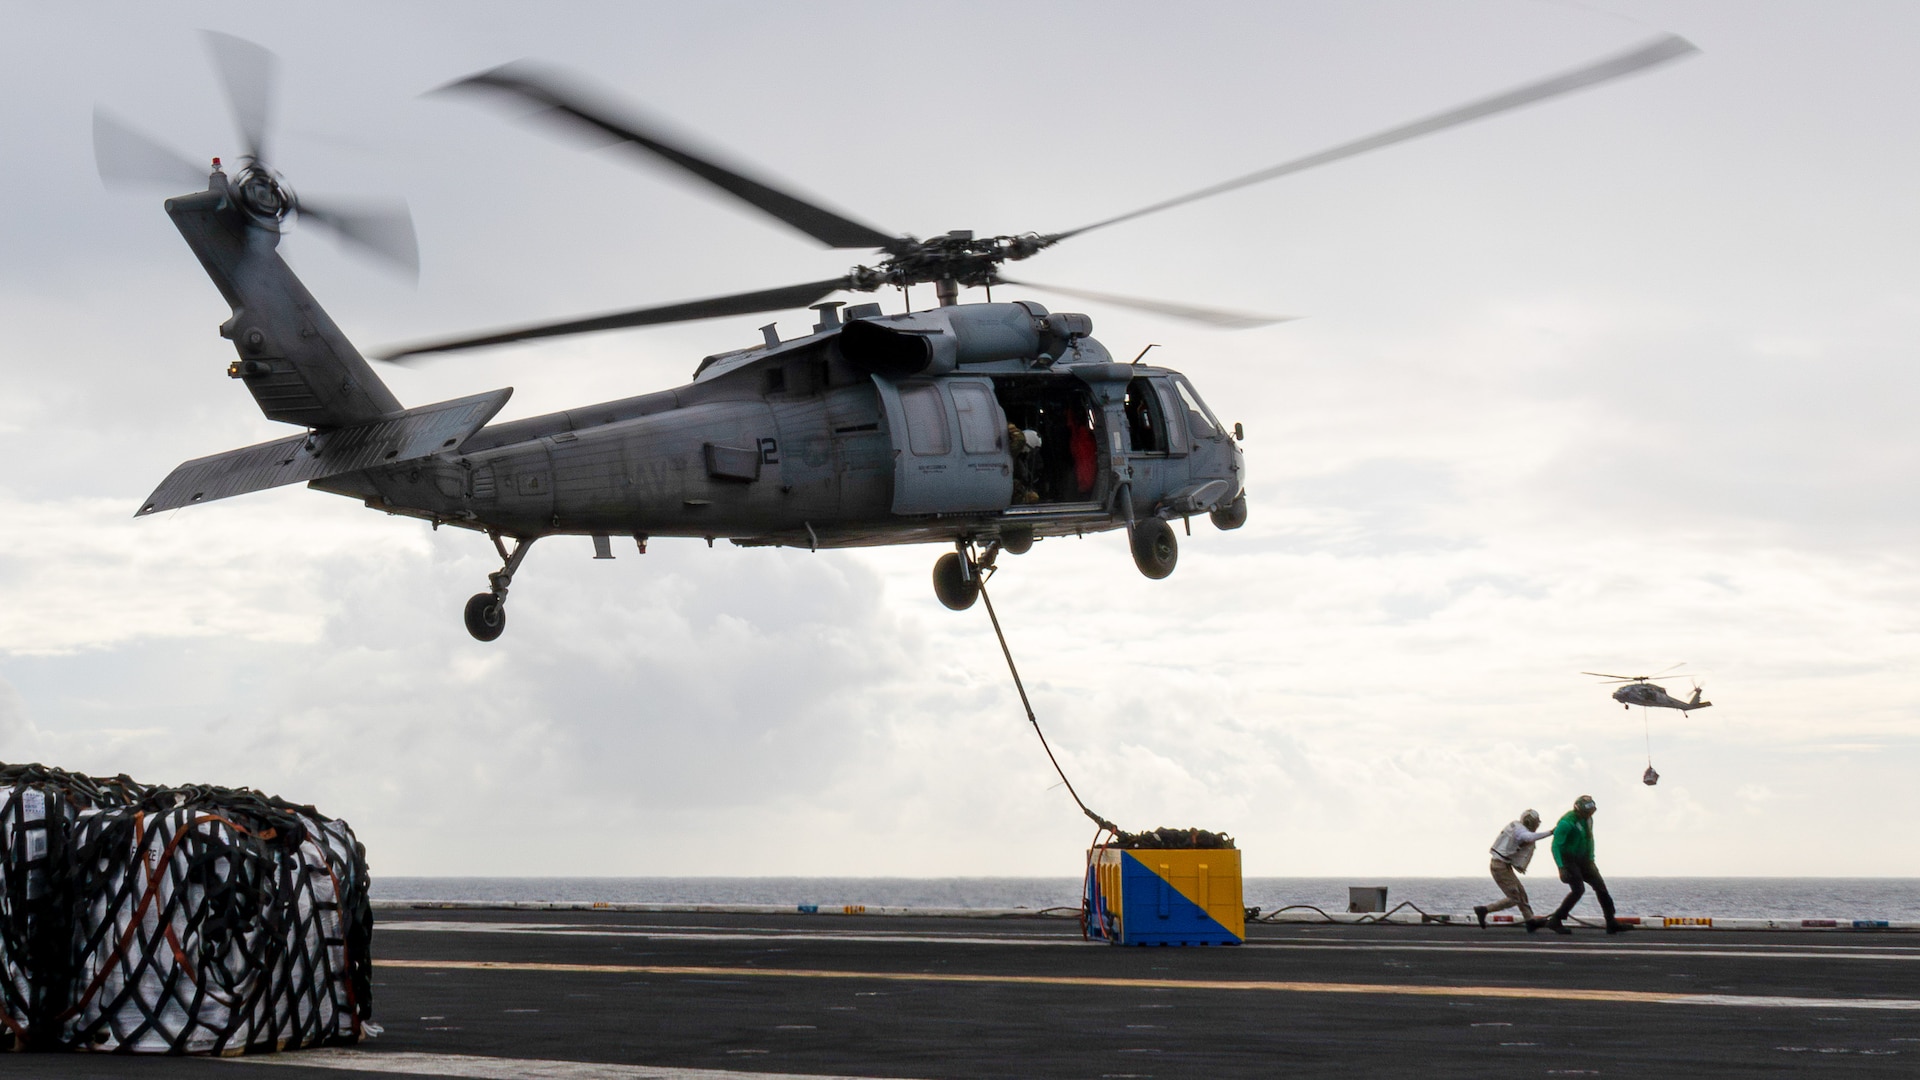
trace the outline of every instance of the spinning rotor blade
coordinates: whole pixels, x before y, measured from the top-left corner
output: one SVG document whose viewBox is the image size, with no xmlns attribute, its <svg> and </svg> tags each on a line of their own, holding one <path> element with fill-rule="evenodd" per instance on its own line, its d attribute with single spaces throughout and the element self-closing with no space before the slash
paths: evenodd
<svg viewBox="0 0 1920 1080">
<path fill-rule="evenodd" d="M 264 162 L 266 157 L 266 134 L 270 121 L 277 80 L 277 60 L 271 52 L 253 42 L 209 29 L 203 33 L 210 55 L 219 74 L 248 157 L 257 162 Z"/>
<path fill-rule="evenodd" d="M 1141 310 L 1187 320 L 1225 329 L 1247 329 L 1295 320 L 1298 316 L 1278 316 L 1236 312 L 1161 300 L 1131 297 L 1101 292 L 1012 280 L 1002 277 L 997 280 L 1002 284 L 1051 292 L 1067 296 Z"/>
<path fill-rule="evenodd" d="M 316 204 L 310 199 L 300 198 L 295 209 L 302 219 L 330 229 L 344 241 L 356 245 L 407 270 L 412 276 L 417 277 L 419 269 L 418 247 L 409 211 L 404 201 L 387 204 L 369 203 L 347 208 L 335 203 Z"/>
<path fill-rule="evenodd" d="M 1055 241 L 1323 165 L 1619 78 L 1697 52 L 1697 47 L 1676 35 L 1664 35 L 1630 51 L 1360 139 L 1269 168 L 1049 237 Z"/>
<path fill-rule="evenodd" d="M 1580 674 L 1598 677 L 1611 681 L 1624 682 L 1642 681 L 1652 676 L 1620 676 L 1602 673 L 1583 671 Z"/>
<path fill-rule="evenodd" d="M 1686 662 L 1680 662 L 1659 670 L 1648 677 L 1649 678 L 1659 677 L 1672 672 L 1679 667 L 1685 666 Z"/>
<path fill-rule="evenodd" d="M 579 319 L 508 329 L 485 335 L 412 344 L 376 354 L 375 358 L 390 361 L 433 353 L 447 352 L 533 339 L 762 312 L 803 308 L 851 285 L 845 277 L 749 293 L 682 302 Z"/>
<path fill-rule="evenodd" d="M 597 102 L 592 93 L 570 84 L 565 76 L 522 62 L 489 70 L 449 84 L 445 89 L 494 88 L 546 108 L 551 116 L 573 128 L 583 127 L 651 153 L 830 247 L 892 249 L 906 242 L 702 157 L 674 144 L 658 127 L 621 112 L 617 107 Z"/>
<path fill-rule="evenodd" d="M 211 167 L 204 167 L 96 107 L 93 128 L 96 165 L 102 181 L 109 186 L 160 186 L 177 193 L 202 189 L 207 183 Z"/>
</svg>

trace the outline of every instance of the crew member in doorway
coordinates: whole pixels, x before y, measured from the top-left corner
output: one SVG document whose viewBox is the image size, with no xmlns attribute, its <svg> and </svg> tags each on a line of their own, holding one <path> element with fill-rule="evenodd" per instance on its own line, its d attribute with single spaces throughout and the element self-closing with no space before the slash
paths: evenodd
<svg viewBox="0 0 1920 1080">
<path fill-rule="evenodd" d="M 1042 438 L 1038 432 L 1008 423 L 1008 437 L 1014 466 L 1013 500 L 1014 505 L 1032 504 L 1041 501 L 1040 476 Z"/>
<path fill-rule="evenodd" d="M 1090 498 L 1094 490 L 1097 468 L 1097 450 L 1091 413 L 1083 409 L 1077 409 L 1070 424 L 1069 446 L 1075 497 L 1082 499 Z"/>
<path fill-rule="evenodd" d="M 1487 927 L 1487 914 L 1513 907 L 1519 907 L 1530 932 L 1537 930 L 1544 921 L 1536 919 L 1526 891 L 1518 875 L 1526 873 L 1537 841 L 1554 835 L 1552 830 L 1539 831 L 1541 817 L 1535 809 L 1527 809 L 1520 818 L 1507 825 L 1497 837 L 1490 849 L 1490 874 L 1505 895 L 1503 899 L 1490 905 L 1476 906 L 1474 912 L 1481 928 Z"/>
<path fill-rule="evenodd" d="M 1559 819 L 1553 832 L 1552 854 L 1559 867 L 1561 880 L 1570 886 L 1570 892 L 1547 921 L 1548 927 L 1558 934 L 1572 934 L 1563 922 L 1584 894 L 1587 884 L 1592 886 L 1602 908 L 1608 934 L 1616 934 L 1632 928 L 1616 920 L 1615 906 L 1595 862 L 1595 848 L 1592 829 L 1592 819 L 1598 805 L 1590 795 L 1582 795 L 1575 802 L 1573 808 Z"/>
</svg>

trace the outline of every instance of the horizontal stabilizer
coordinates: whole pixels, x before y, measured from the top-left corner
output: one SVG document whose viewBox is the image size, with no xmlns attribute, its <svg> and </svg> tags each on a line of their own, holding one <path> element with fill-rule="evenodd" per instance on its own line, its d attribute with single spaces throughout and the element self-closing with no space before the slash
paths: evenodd
<svg viewBox="0 0 1920 1080">
<path fill-rule="evenodd" d="M 425 457 L 454 449 L 497 414 L 513 392 L 506 388 L 412 409 L 390 419 L 294 436 L 189 461 L 176 468 L 135 515 L 141 516 L 292 483 L 312 480 Z"/>
</svg>

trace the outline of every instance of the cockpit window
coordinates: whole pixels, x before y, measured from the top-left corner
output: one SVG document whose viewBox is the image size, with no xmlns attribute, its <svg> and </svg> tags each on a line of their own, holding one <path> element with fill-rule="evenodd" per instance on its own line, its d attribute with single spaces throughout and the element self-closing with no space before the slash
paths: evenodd
<svg viewBox="0 0 1920 1080">
<path fill-rule="evenodd" d="M 1216 435 L 1224 430 L 1211 412 L 1198 396 L 1184 377 L 1175 377 L 1173 381 L 1189 411 L 1190 424 L 1195 434 L 1202 437 Z"/>
</svg>

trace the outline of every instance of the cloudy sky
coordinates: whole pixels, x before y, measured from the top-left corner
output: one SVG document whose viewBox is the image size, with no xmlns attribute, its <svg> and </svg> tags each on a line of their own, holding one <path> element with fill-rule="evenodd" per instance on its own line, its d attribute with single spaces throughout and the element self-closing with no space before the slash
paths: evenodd
<svg viewBox="0 0 1920 1080">
<path fill-rule="evenodd" d="M 315 294 L 360 345 L 828 277 L 850 262 L 655 169 L 554 139 L 493 109 L 421 93 L 470 72 L 527 55 L 571 67 L 760 168 L 886 229 L 1060 230 L 1243 173 L 1677 31 L 1704 54 L 1612 86 L 1074 240 L 1022 268 L 1032 280 L 1301 315 L 1296 323 L 1232 334 L 1084 304 L 1116 355 L 1155 343 L 1247 437 L 1251 523 L 1231 535 L 1199 522 L 1171 579 L 1140 578 L 1119 535 L 1042 543 L 994 579 L 995 596 L 1060 757 L 1091 804 L 1125 826 L 1202 825 L 1237 835 L 1252 875 L 1474 875 L 1497 828 L 1529 804 L 1553 816 L 1584 791 L 1600 800 L 1600 860 L 1611 874 L 1920 875 L 1909 790 L 1920 760 L 1920 510 L 1915 509 L 1920 333 L 1920 10 L 1908 4 L 1538 2 L 1113 4 L 366 4 L 61 6 L 0 0 L 0 198 L 0 760 L 269 789 L 350 819 L 385 874 L 1073 874 L 1089 831 L 1048 768 L 1006 679 L 983 611 L 947 612 L 927 584 L 935 548 L 813 554 L 670 542 L 596 563 L 584 537 L 542 542 L 517 578 L 507 636 L 482 646 L 461 628 L 460 607 L 497 563 L 487 543 L 295 487 L 136 522 L 140 501 L 178 461 L 283 435 L 225 375 L 224 306 L 152 196 L 103 191 L 91 162 L 90 113 L 98 102 L 198 158 L 239 152 L 197 31 L 213 27 L 266 44 L 284 61 L 276 162 L 302 191 L 405 197 L 423 246 L 418 286 L 304 233 L 283 248 Z M 509 348 L 386 374 L 409 406 L 512 384 L 511 417 L 675 385 L 704 354 L 758 341 L 750 318 Z M 1648 733 L 1580 669 L 1636 673 L 1687 661 L 1716 707 L 1651 717 L 1658 788 L 1643 787 Z"/>
</svg>

